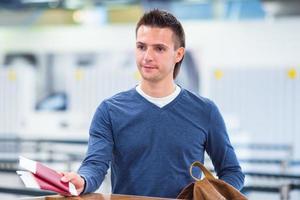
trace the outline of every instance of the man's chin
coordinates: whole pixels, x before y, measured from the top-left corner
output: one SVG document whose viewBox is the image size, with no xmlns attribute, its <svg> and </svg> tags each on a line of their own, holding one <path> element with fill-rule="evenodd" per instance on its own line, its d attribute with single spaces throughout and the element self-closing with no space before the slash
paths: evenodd
<svg viewBox="0 0 300 200">
<path fill-rule="evenodd" d="M 142 74 L 142 80 L 149 82 L 154 82 L 152 83 L 159 82 L 160 79 L 158 77 L 150 76 L 143 76 Z"/>
</svg>

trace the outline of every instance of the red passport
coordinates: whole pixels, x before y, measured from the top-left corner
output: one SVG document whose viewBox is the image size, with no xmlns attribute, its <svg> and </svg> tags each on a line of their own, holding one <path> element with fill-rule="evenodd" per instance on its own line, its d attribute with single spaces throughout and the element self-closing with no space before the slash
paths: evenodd
<svg viewBox="0 0 300 200">
<path fill-rule="evenodd" d="M 39 189 L 52 191 L 66 196 L 79 196 L 75 187 L 71 182 L 65 183 L 60 180 L 62 176 L 61 174 L 39 162 L 34 161 L 21 156 L 20 155 L 19 162 L 20 167 L 25 169 L 28 171 L 17 171 L 17 174 L 19 174 L 26 187 Z"/>
</svg>

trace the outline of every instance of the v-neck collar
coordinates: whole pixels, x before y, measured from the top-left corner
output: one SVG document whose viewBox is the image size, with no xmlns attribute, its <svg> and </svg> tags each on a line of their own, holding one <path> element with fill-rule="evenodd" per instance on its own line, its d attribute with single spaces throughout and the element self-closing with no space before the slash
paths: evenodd
<svg viewBox="0 0 300 200">
<path fill-rule="evenodd" d="M 156 109 L 161 110 L 165 110 L 172 106 L 180 99 L 183 94 L 184 90 L 183 88 L 179 86 L 180 88 L 181 89 L 179 94 L 170 102 L 164 106 L 162 107 L 160 107 L 153 103 L 147 100 L 147 99 L 137 92 L 135 87 L 131 90 L 135 90 L 134 91 L 136 95 L 135 95 L 136 97 L 144 102 L 150 106 Z"/>
</svg>

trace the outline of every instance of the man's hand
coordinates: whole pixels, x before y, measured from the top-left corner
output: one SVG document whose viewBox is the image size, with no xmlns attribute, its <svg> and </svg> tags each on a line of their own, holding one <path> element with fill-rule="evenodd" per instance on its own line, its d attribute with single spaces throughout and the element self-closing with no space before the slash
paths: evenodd
<svg viewBox="0 0 300 200">
<path fill-rule="evenodd" d="M 71 182 L 75 187 L 79 195 L 80 194 L 83 192 L 85 184 L 85 180 L 78 174 L 74 172 L 62 172 L 60 173 L 64 176 L 61 179 L 62 182 Z"/>
</svg>

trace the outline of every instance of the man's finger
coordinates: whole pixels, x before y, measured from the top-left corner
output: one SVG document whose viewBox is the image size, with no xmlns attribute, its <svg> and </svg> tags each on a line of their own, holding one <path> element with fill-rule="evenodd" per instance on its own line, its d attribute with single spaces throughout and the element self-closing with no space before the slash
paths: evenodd
<svg viewBox="0 0 300 200">
<path fill-rule="evenodd" d="M 59 171 L 58 173 L 63 176 L 68 172 L 61 172 Z"/>
<path fill-rule="evenodd" d="M 63 173 L 63 178 L 62 176 L 61 181 L 65 182 L 69 182 L 70 181 L 75 177 L 73 173 Z"/>
</svg>

